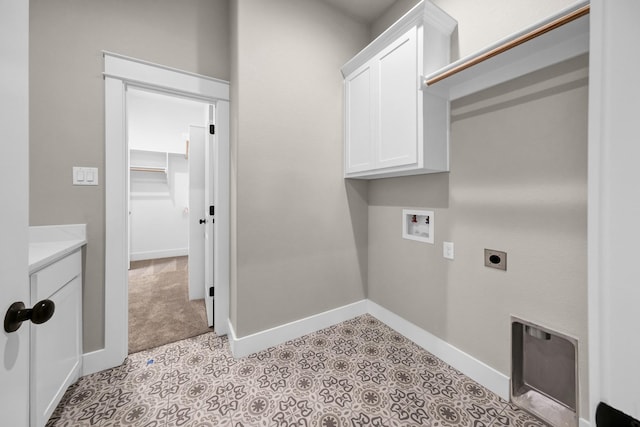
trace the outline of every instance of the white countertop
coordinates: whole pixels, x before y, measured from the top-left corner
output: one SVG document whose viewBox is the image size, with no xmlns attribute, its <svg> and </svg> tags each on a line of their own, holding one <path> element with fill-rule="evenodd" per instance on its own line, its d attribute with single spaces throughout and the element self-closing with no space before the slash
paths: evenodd
<svg viewBox="0 0 640 427">
<path fill-rule="evenodd" d="M 87 243 L 86 236 L 86 224 L 73 224 L 71 225 L 35 226 L 29 227 L 29 274 L 41 269 L 77 250 Z"/>
</svg>

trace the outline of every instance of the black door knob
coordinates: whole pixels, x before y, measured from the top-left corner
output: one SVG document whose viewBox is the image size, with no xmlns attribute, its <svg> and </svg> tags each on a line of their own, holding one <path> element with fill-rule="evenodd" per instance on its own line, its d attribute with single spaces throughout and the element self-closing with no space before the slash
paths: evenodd
<svg viewBox="0 0 640 427">
<path fill-rule="evenodd" d="M 206 223 L 206 219 L 201 219 L 200 218 L 199 223 L 202 224 Z"/>
<path fill-rule="evenodd" d="M 53 301 L 46 299 L 35 304 L 33 308 L 27 310 L 23 302 L 14 302 L 9 308 L 5 316 L 4 323 L 4 328 L 6 332 L 13 332 L 18 330 L 23 322 L 29 320 L 35 324 L 42 324 L 49 320 L 53 315 L 55 311 L 55 305 Z"/>
</svg>

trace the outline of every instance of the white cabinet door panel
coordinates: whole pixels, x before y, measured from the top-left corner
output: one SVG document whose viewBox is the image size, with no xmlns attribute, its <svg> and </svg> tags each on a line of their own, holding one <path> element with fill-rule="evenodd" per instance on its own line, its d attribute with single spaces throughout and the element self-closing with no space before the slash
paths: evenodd
<svg viewBox="0 0 640 427">
<path fill-rule="evenodd" d="M 81 252 L 78 251 L 47 267 L 31 275 L 31 306 L 42 299 L 51 299 L 55 305 L 55 311 L 51 319 L 40 325 L 30 324 L 31 332 L 31 426 L 44 426 L 60 401 L 68 386 L 78 379 L 81 369 L 81 324 L 82 320 L 81 281 Z"/>
<path fill-rule="evenodd" d="M 382 168 L 414 164 L 417 160 L 418 98 L 419 93 L 417 81 L 418 71 L 416 29 L 413 28 L 384 50 L 377 59 L 379 70 L 378 92 L 379 96 L 379 109 L 378 122 L 380 138 L 377 145 L 376 156 L 377 167 Z"/>
<path fill-rule="evenodd" d="M 372 101 L 372 92 L 374 73 L 370 66 L 366 65 L 345 80 L 345 89 L 346 100 L 345 104 L 347 118 L 346 123 L 346 139 L 350 142 L 346 145 L 345 164 L 347 173 L 359 172 L 372 169 L 374 166 L 372 149 L 374 105 Z"/>
</svg>

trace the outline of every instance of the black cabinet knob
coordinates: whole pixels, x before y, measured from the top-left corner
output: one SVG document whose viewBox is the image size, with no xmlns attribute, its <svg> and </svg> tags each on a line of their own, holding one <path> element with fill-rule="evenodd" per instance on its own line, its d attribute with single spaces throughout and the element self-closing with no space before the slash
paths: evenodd
<svg viewBox="0 0 640 427">
<path fill-rule="evenodd" d="M 35 324 L 42 324 L 49 320 L 53 315 L 55 311 L 55 304 L 52 300 L 45 299 L 35 304 L 33 308 L 29 309 L 25 308 L 24 302 L 14 302 L 9 308 L 5 316 L 4 323 L 4 330 L 9 333 L 17 331 L 23 322 L 29 320 Z"/>
<path fill-rule="evenodd" d="M 201 219 L 200 218 L 199 223 L 202 224 L 206 223 L 206 219 Z"/>
</svg>

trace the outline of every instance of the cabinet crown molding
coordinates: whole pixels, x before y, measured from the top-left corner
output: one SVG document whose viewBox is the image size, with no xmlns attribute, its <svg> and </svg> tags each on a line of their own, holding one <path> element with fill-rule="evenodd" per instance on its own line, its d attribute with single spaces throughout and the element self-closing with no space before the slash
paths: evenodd
<svg viewBox="0 0 640 427">
<path fill-rule="evenodd" d="M 371 59 L 383 48 L 395 40 L 411 28 L 422 25 L 432 27 L 447 35 L 451 35 L 457 26 L 457 21 L 429 0 L 423 0 L 415 6 L 369 44 L 344 65 L 341 69 L 344 78 L 350 74 L 363 64 Z"/>
</svg>

